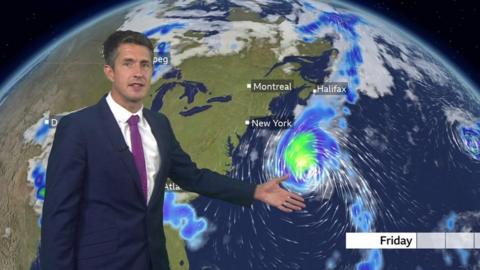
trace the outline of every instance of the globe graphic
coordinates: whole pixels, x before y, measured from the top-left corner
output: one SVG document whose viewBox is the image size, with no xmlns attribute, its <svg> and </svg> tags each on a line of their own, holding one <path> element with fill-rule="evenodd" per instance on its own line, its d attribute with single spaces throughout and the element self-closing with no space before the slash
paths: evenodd
<svg viewBox="0 0 480 270">
<path fill-rule="evenodd" d="M 41 213 L 45 191 L 45 172 L 55 129 L 52 124 L 56 118 L 96 103 L 112 86 L 103 73 L 102 42 L 115 30 L 132 30 L 145 33 L 156 47 L 151 91 L 144 104 L 152 110 L 167 115 L 182 147 L 198 165 L 244 181 L 260 184 L 274 177 L 290 174 L 283 187 L 304 196 L 307 206 L 302 212 L 285 213 L 259 202 L 243 207 L 178 190 L 172 185 L 165 194 L 164 223 L 171 269 L 480 269 L 479 249 L 346 249 L 345 236 L 347 232 L 480 232 L 480 94 L 461 72 L 433 49 L 401 27 L 354 5 L 315 1 L 195 1 L 185 0 L 130 3 L 95 17 L 47 46 L 15 73 L 1 88 L 0 153 L 0 269 L 40 269 L 38 255 Z M 293 116 L 293 127 L 276 129 L 255 127 L 245 122 L 256 117 L 271 118 Z M 287 91 L 251 91 L 254 80 L 289 80 L 293 88 Z M 341 94 L 319 92 L 322 86 L 346 86 Z"/>
</svg>

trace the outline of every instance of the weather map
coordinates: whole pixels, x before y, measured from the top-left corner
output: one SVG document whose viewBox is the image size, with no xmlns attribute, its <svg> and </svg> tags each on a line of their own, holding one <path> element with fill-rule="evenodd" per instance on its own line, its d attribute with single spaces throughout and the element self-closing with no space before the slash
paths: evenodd
<svg viewBox="0 0 480 270">
<path fill-rule="evenodd" d="M 396 249 L 346 249 L 345 234 L 351 232 L 480 232 L 480 97 L 477 89 L 454 67 L 425 43 L 394 23 L 353 5 L 316 1 L 198 1 L 184 0 L 128 4 L 103 15 L 75 30 L 40 54 L 0 91 L 0 109 L 19 119 L 30 113 L 7 137 L 23 154 L 8 163 L 4 152 L 0 158 L 2 171 L 14 171 L 24 163 L 28 186 L 22 193 L 27 209 L 34 209 L 29 228 L 10 228 L 24 233 L 14 236 L 9 264 L 38 267 L 37 253 L 42 204 L 45 194 L 45 178 L 48 156 L 55 131 L 54 124 L 62 116 L 92 104 L 108 91 L 108 83 L 102 76 L 101 40 L 115 30 L 134 30 L 146 34 L 156 47 L 151 92 L 144 106 L 167 115 L 181 145 L 198 165 L 244 181 L 260 184 L 274 177 L 290 174 L 283 187 L 302 195 L 308 207 L 297 213 L 284 213 L 261 203 L 254 203 L 252 207 L 241 207 L 171 188 L 166 192 L 163 217 L 171 269 L 459 269 L 475 269 L 480 266 L 480 252 L 476 249 L 418 249 L 411 251 Z M 288 117 L 294 120 L 289 128 L 265 128 L 253 125 L 255 119 L 275 121 Z M 283 91 L 253 91 L 255 83 L 279 83 L 291 82 L 291 89 Z M 325 85 L 336 85 L 339 93 L 323 92 Z M 1 120 L 2 130 L 11 127 L 12 123 Z M 20 251 L 21 241 L 30 243 Z"/>
</svg>

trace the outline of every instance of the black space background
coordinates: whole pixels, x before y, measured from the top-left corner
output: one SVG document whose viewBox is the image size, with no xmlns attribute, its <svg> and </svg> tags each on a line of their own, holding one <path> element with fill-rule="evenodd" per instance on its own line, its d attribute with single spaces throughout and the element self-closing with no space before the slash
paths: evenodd
<svg viewBox="0 0 480 270">
<path fill-rule="evenodd" d="M 441 52 L 471 80 L 480 86 L 480 11 L 480 5 L 477 1 L 457 0 L 440 0 L 436 1 L 418 0 L 385 0 L 381 1 L 363 0 L 357 0 L 351 2 L 377 13 L 404 27 L 423 39 L 427 43 Z M 97 0 L 69 1 L 14 1 L 8 1 L 8 6 L 3 8 L 3 12 L 0 16 L 0 23 L 2 27 L 0 49 L 0 85 L 27 60 L 36 54 L 44 46 L 53 40 L 58 38 L 81 23 L 104 11 L 128 1 Z"/>
</svg>

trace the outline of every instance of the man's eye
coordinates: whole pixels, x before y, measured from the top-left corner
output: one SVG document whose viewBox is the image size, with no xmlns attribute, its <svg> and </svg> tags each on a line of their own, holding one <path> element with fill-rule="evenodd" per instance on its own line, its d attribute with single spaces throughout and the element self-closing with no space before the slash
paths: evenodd
<svg viewBox="0 0 480 270">
<path fill-rule="evenodd" d="M 150 64 L 148 63 L 144 63 L 143 66 L 145 68 L 149 68 L 150 66 Z"/>
</svg>

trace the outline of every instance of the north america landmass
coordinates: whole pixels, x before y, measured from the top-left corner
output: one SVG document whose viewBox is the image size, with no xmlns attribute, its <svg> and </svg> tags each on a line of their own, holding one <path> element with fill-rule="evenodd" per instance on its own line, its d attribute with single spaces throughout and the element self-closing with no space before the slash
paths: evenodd
<svg viewBox="0 0 480 270">
<path fill-rule="evenodd" d="M 227 175 L 232 165 L 231 152 L 238 146 L 241 136 L 246 131 L 245 120 L 253 116 L 265 116 L 270 114 L 269 107 L 272 99 L 284 93 L 255 93 L 245 86 L 253 80 L 265 78 L 283 80 L 292 80 L 295 87 L 302 87 L 298 93 L 299 99 L 308 99 L 314 85 L 292 71 L 299 68 L 299 63 L 288 63 L 279 68 L 274 68 L 279 62 L 273 50 L 280 45 L 271 41 L 253 38 L 246 48 L 233 55 L 203 56 L 196 56 L 183 60 L 179 66 L 173 66 L 156 81 L 152 83 L 150 95 L 144 100 L 145 107 L 161 112 L 168 116 L 178 140 L 183 148 L 200 168 L 207 168 Z M 89 96 L 81 95 L 81 102 L 63 103 L 67 110 L 60 112 L 53 110 L 45 111 L 35 124 L 29 127 L 24 134 L 26 144 L 36 144 L 42 147 L 42 154 L 29 158 L 28 182 L 34 187 L 31 192 L 32 205 L 39 216 L 45 191 L 40 185 L 45 179 L 45 174 L 49 152 L 54 133 L 54 128 L 49 128 L 45 121 L 53 115 L 64 115 L 92 104 L 92 96 L 100 97 L 108 91 L 108 83 L 105 78 L 101 78 L 100 66 L 97 71 L 91 70 L 83 76 L 97 78 L 99 86 Z M 185 251 L 185 237 L 178 231 L 182 228 L 173 226 L 165 220 L 167 243 L 172 269 L 188 269 L 188 261 Z M 330 40 L 322 39 L 314 43 L 300 43 L 297 47 L 300 56 L 313 56 L 336 57 Z M 201 45 L 194 40 L 201 39 L 207 33 L 193 32 L 189 31 L 183 35 L 191 39 L 183 41 L 184 50 Z M 197 193 L 182 193 L 175 195 L 175 204 L 186 204 L 197 197 Z M 81 61 L 70 61 L 70 66 L 81 65 Z M 193 214 L 195 220 L 201 219 Z M 247 14 L 244 16 L 254 16 L 254 14 Z"/>
</svg>

